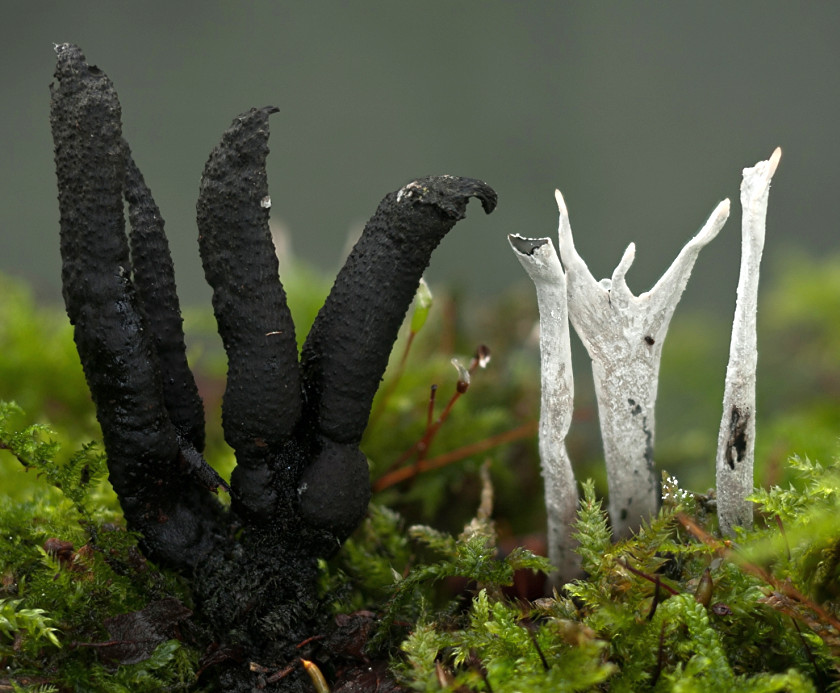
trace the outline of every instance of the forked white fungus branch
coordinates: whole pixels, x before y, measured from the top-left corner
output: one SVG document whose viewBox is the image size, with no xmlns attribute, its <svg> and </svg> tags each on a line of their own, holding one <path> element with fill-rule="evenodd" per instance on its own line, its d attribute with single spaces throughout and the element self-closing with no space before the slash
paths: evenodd
<svg viewBox="0 0 840 693">
<path fill-rule="evenodd" d="M 749 527 L 752 523 L 752 504 L 745 499 L 753 490 L 753 477 L 755 434 L 755 391 L 757 356 L 756 335 L 756 320 L 759 272 L 765 237 L 765 226 L 770 184 L 781 157 L 781 149 L 777 148 L 768 160 L 759 162 L 754 167 L 744 169 L 740 195 L 742 210 L 742 254 L 729 360 L 726 373 L 722 420 L 719 433 L 716 463 L 716 483 L 719 524 L 722 532 L 731 535 L 735 526 Z"/>
<path fill-rule="evenodd" d="M 508 239 L 516 256 L 534 283 L 536 289 L 540 319 L 541 385 L 541 404 L 539 434 L 539 447 L 546 497 L 548 548 L 549 558 L 556 570 L 552 577 L 556 584 L 560 585 L 581 576 L 580 558 L 573 550 L 576 544 L 571 534 L 578 503 L 578 491 L 564 441 L 572 420 L 574 388 L 568 324 L 566 277 L 550 238 L 531 239 L 509 234 Z"/>
<path fill-rule="evenodd" d="M 591 358 L 607 472 L 610 517 L 616 538 L 625 538 L 657 512 L 660 500 L 659 484 L 654 468 L 653 450 L 655 426 L 654 410 L 661 353 L 669 322 L 686 285 L 699 251 L 717 235 L 728 217 L 730 206 L 728 198 L 718 205 L 698 234 L 686 244 L 670 267 L 651 290 L 638 296 L 633 295 L 626 283 L 625 276 L 634 259 L 635 245 L 630 244 L 610 279 L 596 281 L 575 248 L 567 210 L 561 194 L 557 191 L 556 196 L 560 214 L 559 252 L 566 273 L 569 317 Z"/>
</svg>

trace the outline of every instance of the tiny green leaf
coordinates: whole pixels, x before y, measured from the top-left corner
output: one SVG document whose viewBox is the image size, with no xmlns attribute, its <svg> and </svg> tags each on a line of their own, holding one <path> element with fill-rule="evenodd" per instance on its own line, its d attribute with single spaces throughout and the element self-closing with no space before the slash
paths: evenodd
<svg viewBox="0 0 840 693">
<path fill-rule="evenodd" d="M 415 295 L 414 306 L 410 326 L 411 332 L 415 334 L 419 332 L 425 324 L 430 310 L 433 303 L 433 296 L 425 279 L 421 278 Z"/>
</svg>

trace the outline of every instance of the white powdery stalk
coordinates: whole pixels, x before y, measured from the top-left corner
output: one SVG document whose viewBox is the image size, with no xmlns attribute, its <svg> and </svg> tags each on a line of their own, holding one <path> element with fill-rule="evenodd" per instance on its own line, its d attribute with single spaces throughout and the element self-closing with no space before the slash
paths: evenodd
<svg viewBox="0 0 840 693">
<path fill-rule="evenodd" d="M 654 469 L 653 449 L 655 428 L 654 410 L 662 348 L 671 317 L 684 290 L 699 251 L 717 235 L 728 217 L 730 206 L 728 198 L 718 205 L 698 234 L 686 244 L 670 267 L 651 290 L 636 297 L 627 287 L 625 276 L 634 259 L 636 246 L 630 244 L 610 279 L 596 281 L 575 248 L 563 198 L 558 191 L 556 195 L 561 215 L 559 249 L 567 280 L 569 317 L 591 358 L 607 472 L 610 517 L 615 538 L 625 538 L 638 529 L 643 521 L 656 514 L 660 503 L 660 485 Z"/>
<path fill-rule="evenodd" d="M 539 449 L 546 496 L 548 554 L 555 571 L 551 579 L 558 586 L 581 576 L 580 558 L 574 551 L 576 543 L 572 537 L 578 502 L 578 491 L 564 441 L 572 420 L 574 387 L 569 335 L 566 287 L 566 278 L 550 238 L 531 239 L 509 234 L 508 239 L 515 254 L 535 285 L 540 318 L 541 402 L 539 434 Z"/>
<path fill-rule="evenodd" d="M 781 149 L 777 148 L 767 161 L 761 161 L 751 168 L 744 169 L 740 195 L 742 208 L 742 255 L 728 366 L 726 373 L 722 420 L 719 433 L 716 462 L 716 481 L 719 524 L 722 533 L 732 535 L 736 526 L 751 527 L 753 518 L 753 506 L 746 498 L 753 490 L 754 447 L 755 443 L 755 393 L 757 354 L 756 321 L 759 273 L 765 237 L 765 226 L 770 183 L 781 157 Z"/>
</svg>

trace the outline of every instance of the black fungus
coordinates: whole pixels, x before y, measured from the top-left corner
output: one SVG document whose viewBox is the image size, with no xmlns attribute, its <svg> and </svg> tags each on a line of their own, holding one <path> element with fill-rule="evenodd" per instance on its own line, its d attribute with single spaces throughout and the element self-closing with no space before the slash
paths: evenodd
<svg viewBox="0 0 840 693">
<path fill-rule="evenodd" d="M 488 185 L 478 180 L 448 176 L 421 178 L 386 196 L 368 223 L 337 277 L 333 287 L 306 340 L 301 359 L 307 396 L 307 418 L 316 422 L 319 431 L 333 441 L 341 443 L 358 443 L 368 422 L 372 400 L 386 366 L 394 340 L 432 253 L 448 231 L 464 216 L 469 198 L 477 197 L 488 214 L 496 207 L 497 195 Z"/>
<path fill-rule="evenodd" d="M 107 77 L 97 69 L 88 67 L 81 52 L 73 46 L 58 47 L 58 65 L 52 89 L 52 123 L 59 194 L 63 288 L 65 301 L 85 373 L 93 395 L 111 461 L 122 469 L 111 477 L 120 495 L 132 496 L 142 493 L 150 470 L 131 469 L 131 457 L 144 454 L 154 468 L 162 458 L 172 460 L 178 455 L 175 433 L 163 407 L 161 389 L 150 344 L 142 324 L 131 280 L 128 244 L 125 235 L 123 207 L 125 156 L 120 129 L 120 108 L 115 91 Z"/>
<path fill-rule="evenodd" d="M 121 137 L 120 105 L 110 80 L 97 68 L 88 66 L 79 48 L 64 43 L 56 48 L 58 58 L 55 79 L 51 87 L 51 116 L 59 194 L 63 291 L 68 315 L 75 328 L 74 337 L 103 433 L 112 485 L 117 493 L 130 528 L 142 532 L 148 555 L 187 568 L 215 541 L 210 521 L 215 511 L 214 504 L 205 502 L 199 488 L 185 482 L 176 430 L 167 414 L 157 357 L 142 316 L 134 286 L 123 209 L 127 152 Z"/>
<path fill-rule="evenodd" d="M 126 173 L 125 196 L 128 205 L 131 230 L 129 238 L 133 273 L 132 279 L 145 320 L 145 325 L 150 333 L 160 366 L 165 404 L 170 419 L 178 431 L 200 452 L 204 445 L 204 412 L 195 381 L 187 362 L 180 305 L 176 290 L 174 269 L 164 228 L 164 221 L 140 172 L 132 158 L 126 142 Z"/>
<path fill-rule="evenodd" d="M 278 664 L 298 655 L 295 644 L 320 628 L 317 594 L 318 558 L 330 556 L 364 518 L 370 496 L 367 460 L 359 447 L 372 403 L 399 328 L 434 248 L 464 214 L 470 197 L 478 198 L 488 214 L 496 206 L 496 193 L 481 181 L 447 176 L 418 179 L 384 198 L 337 278 L 298 359 L 295 334 L 268 226 L 268 118 L 275 108 L 253 109 L 236 118 L 211 154 L 202 177 L 197 208 L 200 250 L 219 330 L 228 356 L 228 379 L 223 404 L 223 429 L 238 461 L 229 487 L 203 458 L 204 420 L 202 404 L 185 356 L 182 320 L 163 220 L 121 134 L 119 99 L 106 75 L 88 64 L 77 46 L 57 46 L 58 64 L 52 89 L 51 112 L 60 207 L 63 291 L 78 350 L 103 432 L 111 480 L 130 528 L 140 533 L 144 555 L 190 576 L 199 616 L 229 652 L 246 651 L 246 660 Z M 219 683 L 225 691 L 253 690 L 253 673 L 238 659 L 221 657 Z M 230 513 L 213 496 L 220 487 L 232 493 Z M 123 199 L 128 203 L 132 234 L 126 239 Z M 117 658 L 129 661 L 136 653 L 120 649 Z M 146 639 L 153 647 L 162 628 Z M 125 620 L 130 635 L 137 628 Z"/>
<path fill-rule="evenodd" d="M 269 107 L 251 110 L 237 117 L 209 158 L 201 180 L 197 211 L 200 250 L 206 278 L 213 289 L 213 304 L 218 326 L 228 356 L 228 373 L 223 405 L 223 425 L 226 440 L 236 452 L 238 464 L 260 467 L 271 453 L 282 447 L 297 425 L 301 408 L 300 378 L 294 327 L 278 272 L 278 263 L 268 225 L 268 185 L 265 165 L 268 152 L 268 116 L 278 109 Z"/>
</svg>

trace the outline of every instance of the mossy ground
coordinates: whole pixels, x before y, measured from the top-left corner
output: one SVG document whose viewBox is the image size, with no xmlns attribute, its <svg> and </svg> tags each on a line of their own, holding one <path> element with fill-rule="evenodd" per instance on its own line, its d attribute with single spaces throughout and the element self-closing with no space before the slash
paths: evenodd
<svg viewBox="0 0 840 693">
<path fill-rule="evenodd" d="M 840 260 L 800 263 L 763 296 L 759 311 L 757 529 L 730 542 L 716 538 L 713 500 L 704 492 L 713 482 L 713 460 L 729 325 L 676 315 L 663 353 L 656 461 L 670 472 L 663 511 L 633 539 L 613 545 L 598 498 L 604 492 L 596 418 L 585 375 L 578 380 L 576 417 L 568 443 L 579 478 L 588 478 L 577 529 L 587 578 L 552 596 L 541 589 L 543 513 L 535 434 L 527 426 L 538 417 L 539 358 L 530 334 L 536 316 L 529 288 L 469 311 L 457 300 L 439 297 L 402 370 L 398 365 L 406 340 L 398 344 L 363 446 L 377 481 L 428 431 L 429 385 L 438 384 L 433 421 L 453 395 L 458 374 L 448 362 L 455 355 L 465 364 L 479 342 L 491 347 L 494 359 L 455 403 L 421 462 L 407 456 L 408 479 L 378 491 L 367 519 L 333 562 L 321 564 L 321 603 L 317 606 L 334 629 L 312 632 L 300 655 L 320 665 L 332 690 L 352 690 L 571 691 L 793 691 L 840 690 L 840 553 L 838 439 L 840 420 Z M 212 654 L 205 651 L 200 624 L 178 614 L 193 607 L 189 584 L 145 561 L 123 523 L 107 474 L 93 411 L 63 311 L 39 306 L 20 284 L 2 278 L 0 288 L 0 399 L 19 403 L 2 409 L 0 464 L 0 690 L 108 691 L 216 690 Z M 187 315 L 188 341 L 208 414 L 209 459 L 226 476 L 233 458 L 221 439 L 218 418 L 224 363 L 210 317 L 197 313 Z M 318 276 L 299 270 L 285 281 L 301 337 L 328 287 Z M 442 455 L 522 428 L 505 443 L 422 473 L 414 473 Z M 131 617 L 156 604 L 171 618 L 150 617 L 155 628 L 139 631 Z M 271 681 L 280 671 L 260 671 L 255 661 L 255 680 Z M 310 681 L 293 657 L 299 681 Z"/>
</svg>

